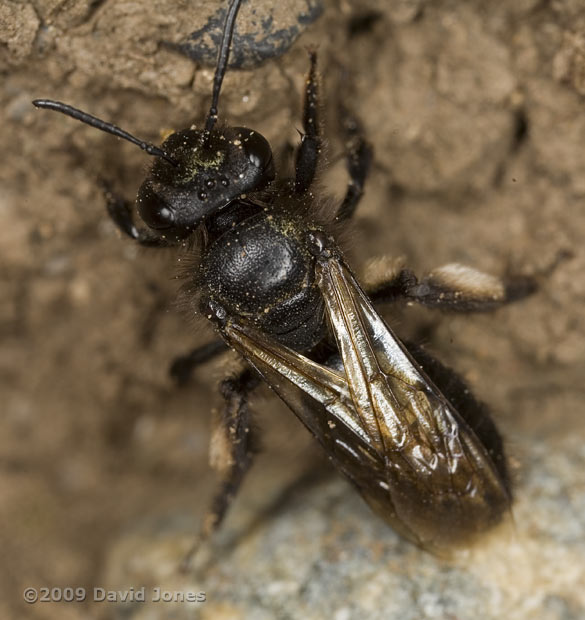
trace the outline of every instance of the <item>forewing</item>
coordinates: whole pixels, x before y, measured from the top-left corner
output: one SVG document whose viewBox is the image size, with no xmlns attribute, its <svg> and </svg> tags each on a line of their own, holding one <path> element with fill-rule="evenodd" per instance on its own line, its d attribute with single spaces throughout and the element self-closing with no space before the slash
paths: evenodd
<svg viewBox="0 0 585 620">
<path fill-rule="evenodd" d="M 244 325 L 229 323 L 222 330 L 225 338 L 234 349 L 241 353 L 319 441 L 336 467 L 349 478 L 372 506 L 380 506 L 379 512 L 402 534 L 411 539 L 416 539 L 415 534 L 396 517 L 388 492 L 385 459 L 373 445 L 370 437 L 362 426 L 351 399 L 346 379 L 344 375 L 330 368 L 316 363 L 302 355 L 278 343 L 264 334 Z"/>
<path fill-rule="evenodd" d="M 418 543 L 431 549 L 439 550 L 453 544 L 469 542 L 477 534 L 498 522 L 509 509 L 510 499 L 508 490 L 486 449 L 475 434 L 417 364 L 378 314 L 346 265 L 335 257 L 318 262 L 317 276 L 342 359 L 349 391 L 357 417 L 386 466 L 386 479 L 393 511 L 401 522 L 414 532 Z"/>
<path fill-rule="evenodd" d="M 330 454 L 335 451 L 332 446 L 346 444 L 350 447 L 341 449 L 351 452 L 360 452 L 368 460 L 380 459 L 378 453 L 373 447 L 369 436 L 362 427 L 352 402 L 344 375 L 323 365 L 316 363 L 291 349 L 278 343 L 261 332 L 247 326 L 234 323 L 224 326 L 223 332 L 230 345 L 239 351 L 291 408 L 314 435 L 323 443 Z"/>
</svg>

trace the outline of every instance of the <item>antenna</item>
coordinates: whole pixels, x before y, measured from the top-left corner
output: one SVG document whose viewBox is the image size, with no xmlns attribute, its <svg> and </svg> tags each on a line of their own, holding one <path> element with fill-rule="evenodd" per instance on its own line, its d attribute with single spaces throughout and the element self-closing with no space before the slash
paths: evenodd
<svg viewBox="0 0 585 620">
<path fill-rule="evenodd" d="M 205 128 L 205 132 L 209 133 L 217 120 L 218 112 L 217 108 L 221 87 L 229 59 L 230 49 L 235 22 L 242 0 L 232 0 L 228 10 L 223 30 L 214 79 L 212 95 L 212 103 L 206 121 Z"/>
<path fill-rule="evenodd" d="M 178 166 L 178 162 L 164 151 L 160 148 L 152 144 L 141 140 L 113 124 L 107 122 L 62 102 L 46 99 L 37 99 L 32 102 L 35 107 L 57 111 L 107 133 L 126 140 L 134 144 L 151 155 L 157 157 L 161 157 L 174 166 Z"/>
</svg>

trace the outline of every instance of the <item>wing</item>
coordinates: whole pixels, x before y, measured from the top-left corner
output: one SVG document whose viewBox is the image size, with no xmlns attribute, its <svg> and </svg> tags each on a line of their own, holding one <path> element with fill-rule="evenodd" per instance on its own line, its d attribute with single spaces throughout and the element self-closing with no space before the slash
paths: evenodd
<svg viewBox="0 0 585 620">
<path fill-rule="evenodd" d="M 509 510 L 510 498 L 507 486 L 485 447 L 473 431 L 425 374 L 377 313 L 347 266 L 336 255 L 316 262 L 317 279 L 342 362 L 343 371 L 319 364 L 246 326 L 228 322 L 223 328 L 224 336 L 257 370 L 322 444 L 333 462 L 357 487 L 370 506 L 402 534 L 419 545 L 438 553 L 454 545 L 468 544 L 480 533 L 499 522 Z"/>
</svg>

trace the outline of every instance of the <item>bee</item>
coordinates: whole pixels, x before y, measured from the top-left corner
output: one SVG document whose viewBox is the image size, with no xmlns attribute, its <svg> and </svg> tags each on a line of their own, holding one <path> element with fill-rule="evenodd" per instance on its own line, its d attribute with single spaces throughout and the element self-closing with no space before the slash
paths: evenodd
<svg viewBox="0 0 585 620">
<path fill-rule="evenodd" d="M 348 188 L 342 201 L 331 208 L 332 201 L 321 195 L 315 178 L 325 150 L 319 114 L 317 53 L 312 49 L 304 97 L 303 128 L 292 178 L 278 175 L 270 144 L 257 130 L 218 124 L 218 108 L 222 82 L 228 66 L 231 41 L 241 0 L 231 0 L 227 11 L 216 65 L 210 109 L 202 128 L 186 128 L 169 135 L 159 147 L 139 139 L 116 126 L 63 103 L 45 99 L 34 100 L 35 107 L 58 111 L 93 127 L 132 142 L 155 158 L 149 174 L 138 190 L 135 208 L 142 224 L 136 224 L 131 205 L 105 184 L 107 212 L 120 231 L 142 246 L 159 247 L 198 246 L 198 258 L 190 263 L 183 292 L 191 312 L 206 315 L 221 338 L 198 348 L 174 362 L 171 374 L 183 381 L 195 367 L 232 348 L 247 362 L 243 372 L 220 383 L 225 404 L 214 429 L 214 464 L 221 474 L 221 485 L 203 522 L 199 543 L 209 537 L 221 523 L 252 462 L 256 432 L 250 424 L 249 395 L 263 379 L 317 439 L 337 469 L 347 477 L 369 505 L 399 533 L 422 548 L 438 554 L 469 543 L 504 519 L 512 505 L 511 484 L 501 436 L 484 406 L 475 400 L 461 379 L 421 349 L 401 342 L 379 313 L 377 305 L 402 299 L 429 307 L 464 312 L 492 310 L 534 292 L 534 281 L 524 277 L 501 279 L 458 264 L 446 265 L 421 278 L 405 267 L 371 289 L 361 287 L 336 240 L 353 215 L 362 196 L 373 155 L 357 117 L 344 108 L 342 126 L 347 147 Z"/>
</svg>

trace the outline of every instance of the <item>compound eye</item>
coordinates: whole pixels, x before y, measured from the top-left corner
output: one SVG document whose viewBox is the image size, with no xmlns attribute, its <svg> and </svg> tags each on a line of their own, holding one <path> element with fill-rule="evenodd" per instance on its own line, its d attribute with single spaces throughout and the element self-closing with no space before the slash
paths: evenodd
<svg viewBox="0 0 585 620">
<path fill-rule="evenodd" d="M 153 229 L 163 229 L 170 228 L 174 222 L 174 216 L 172 211 L 163 205 L 159 205 L 154 209 L 150 209 L 142 213 L 142 218 L 147 226 Z"/>
<path fill-rule="evenodd" d="M 258 132 L 245 128 L 237 128 L 239 137 L 250 164 L 261 172 L 261 181 L 268 182 L 274 179 L 274 165 L 272 152 L 269 142 Z"/>
<path fill-rule="evenodd" d="M 155 230 L 162 230 L 170 228 L 174 225 L 174 212 L 166 206 L 163 200 L 155 194 L 149 186 L 144 184 L 139 191 L 137 202 L 137 208 L 141 218 L 148 227 Z"/>
</svg>

